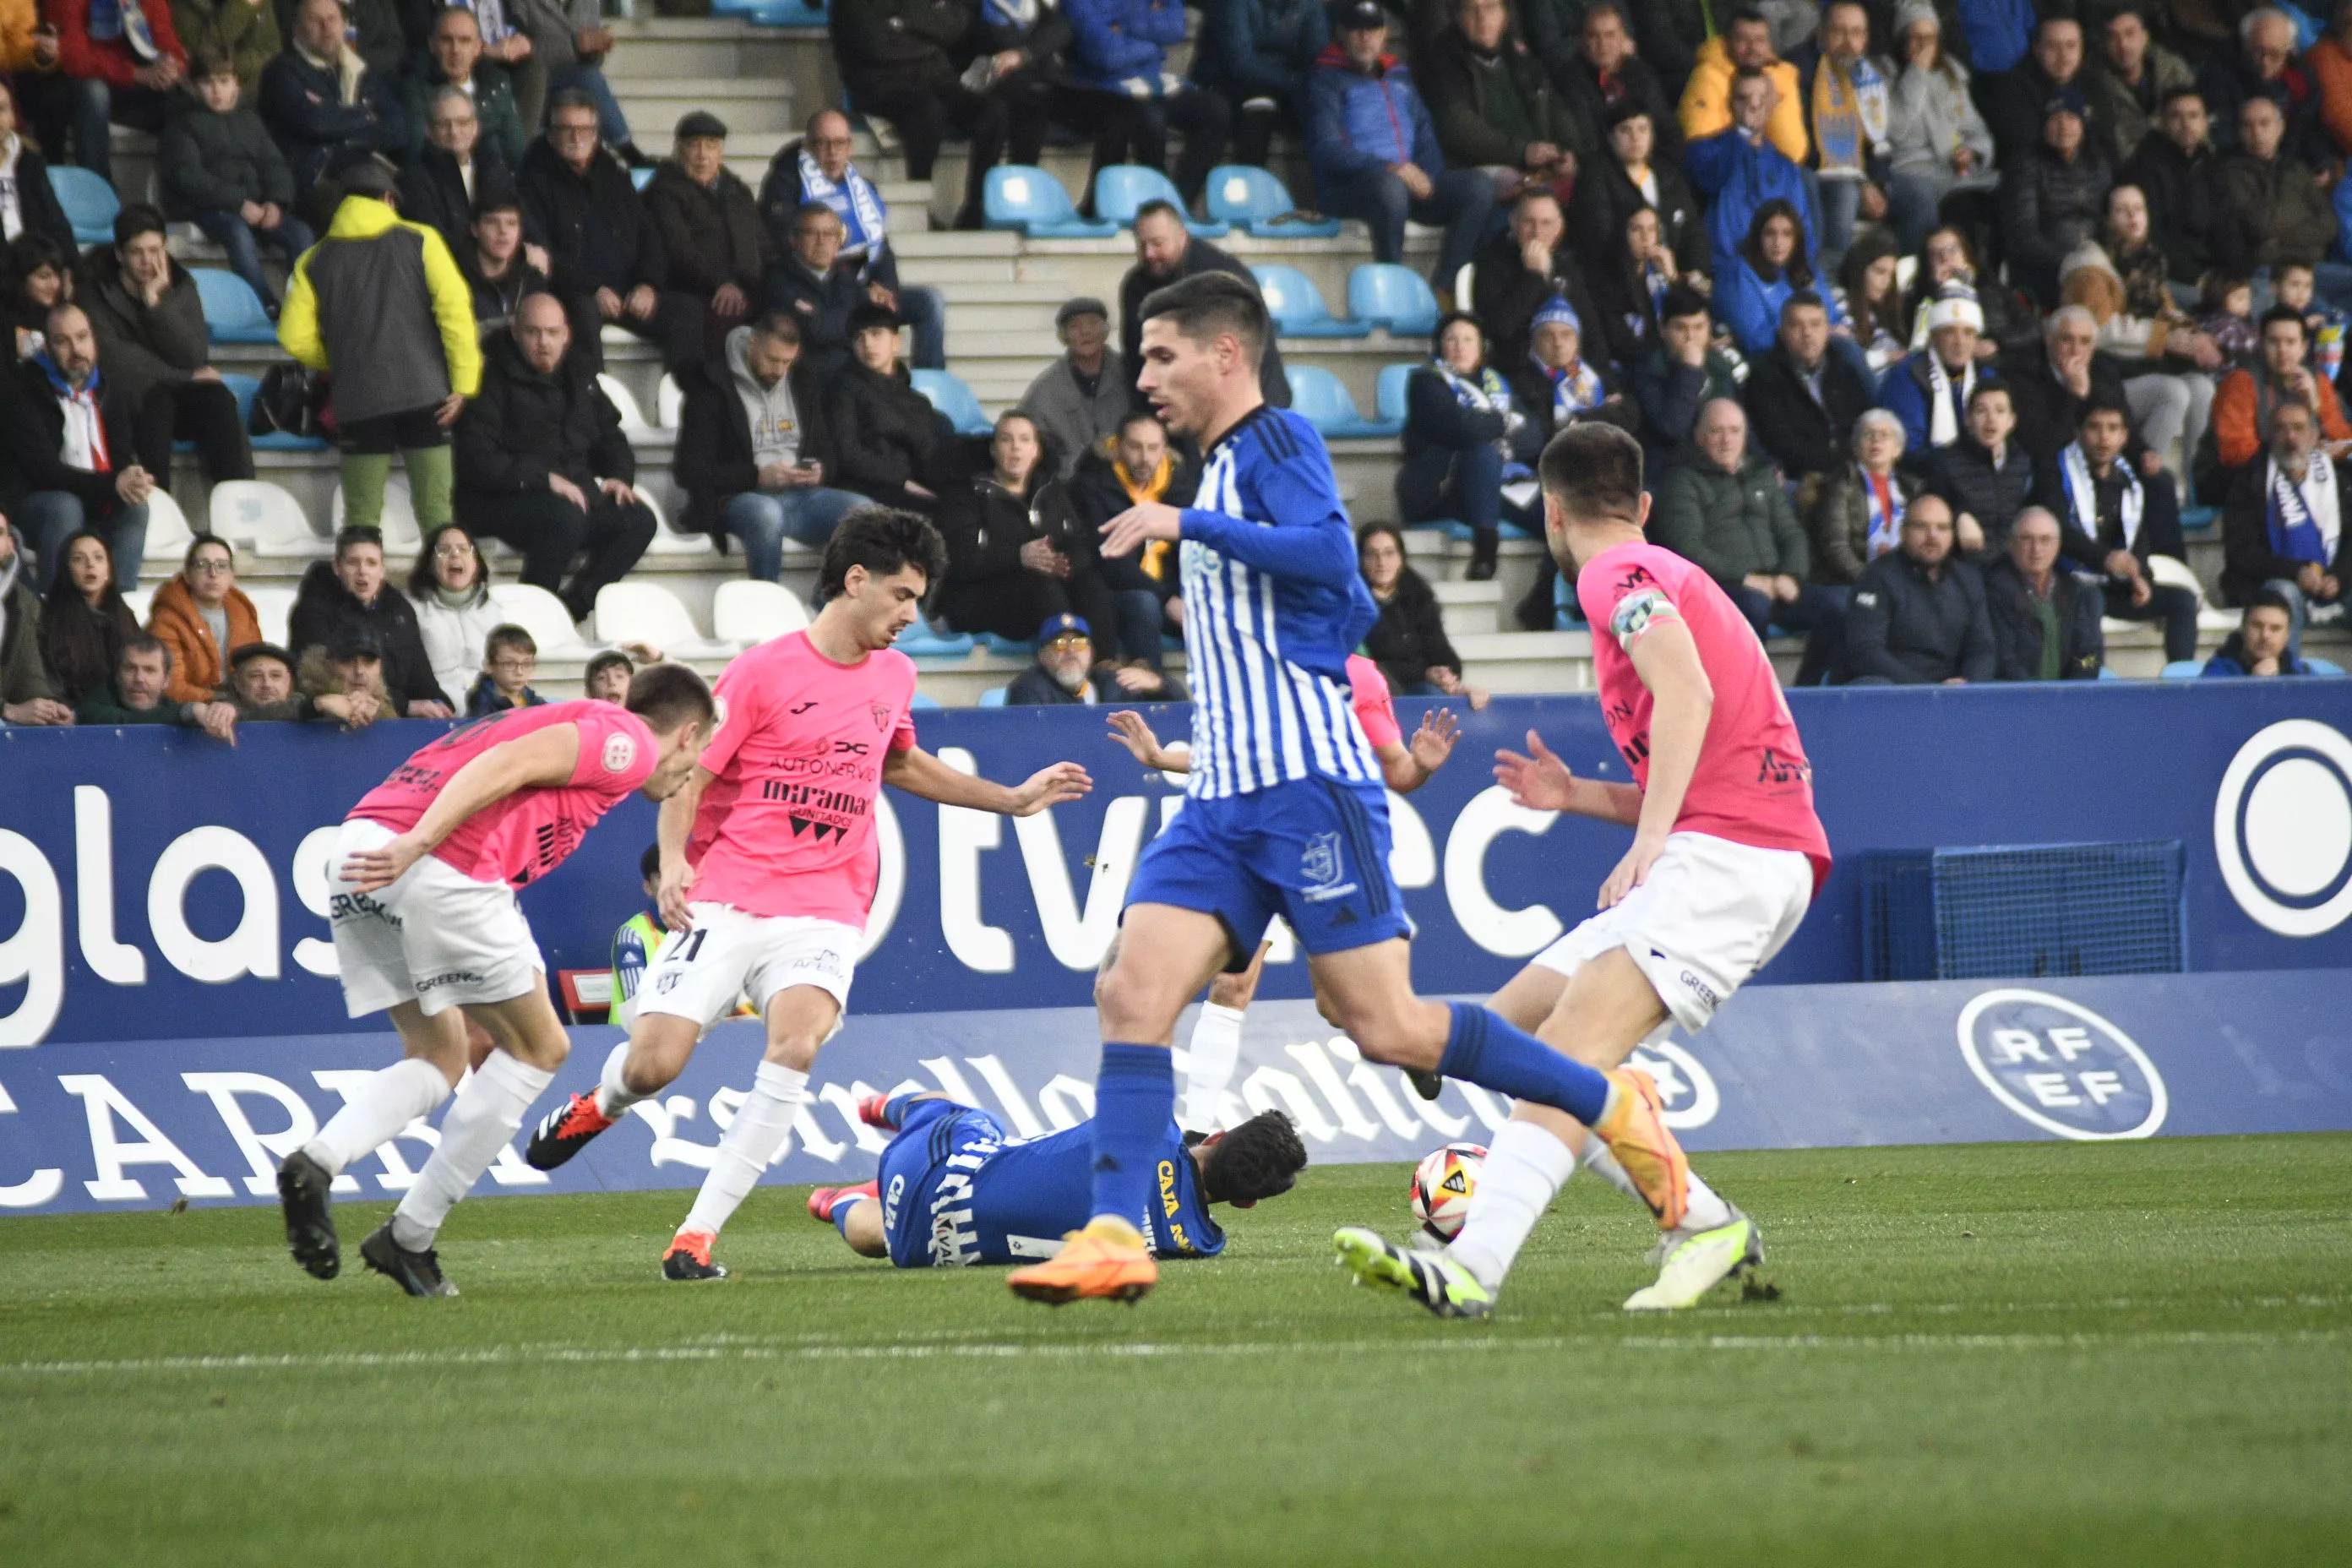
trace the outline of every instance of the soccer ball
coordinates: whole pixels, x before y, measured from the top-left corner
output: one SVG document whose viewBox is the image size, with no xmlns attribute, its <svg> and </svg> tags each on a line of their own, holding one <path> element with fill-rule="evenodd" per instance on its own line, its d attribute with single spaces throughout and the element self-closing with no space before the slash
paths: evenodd
<svg viewBox="0 0 2352 1568">
<path fill-rule="evenodd" d="M 1425 1232 L 1441 1242 L 1450 1241 L 1459 1232 L 1466 1217 L 1487 1151 L 1483 1145 L 1454 1142 L 1429 1153 L 1417 1165 L 1412 1181 L 1410 1206 Z"/>
</svg>

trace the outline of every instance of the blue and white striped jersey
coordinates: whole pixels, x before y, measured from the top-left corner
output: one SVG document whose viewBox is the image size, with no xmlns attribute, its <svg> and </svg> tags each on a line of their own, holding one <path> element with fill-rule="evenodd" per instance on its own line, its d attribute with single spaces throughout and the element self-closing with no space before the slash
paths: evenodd
<svg viewBox="0 0 2352 1568">
<path fill-rule="evenodd" d="M 1377 608 L 1364 585 L 1328 452 L 1312 425 L 1295 413 L 1262 405 L 1225 434 L 1208 455 L 1193 506 L 1182 511 L 1181 576 L 1194 704 L 1189 795 L 1225 798 L 1316 776 L 1379 786 L 1383 776 L 1354 711 L 1345 662 L 1378 617 Z"/>
</svg>

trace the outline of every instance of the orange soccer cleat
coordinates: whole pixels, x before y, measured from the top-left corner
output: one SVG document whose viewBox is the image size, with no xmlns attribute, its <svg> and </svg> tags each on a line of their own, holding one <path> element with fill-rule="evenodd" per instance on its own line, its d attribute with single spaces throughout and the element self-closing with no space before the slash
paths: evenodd
<svg viewBox="0 0 2352 1568">
<path fill-rule="evenodd" d="M 1144 1237 L 1131 1224 L 1116 1216 L 1103 1215 L 1093 1218 L 1084 1229 L 1067 1234 L 1061 1253 L 1050 1260 L 1014 1270 L 1007 1277 L 1008 1287 L 1024 1299 L 1056 1306 L 1086 1299 L 1115 1300 L 1131 1304 L 1149 1293 L 1158 1280 L 1157 1268 Z"/>
<path fill-rule="evenodd" d="M 1673 1231 L 1681 1226 L 1685 1215 L 1690 1168 L 1687 1158 L 1662 1121 L 1662 1105 L 1654 1081 L 1648 1073 L 1633 1068 L 1618 1068 L 1606 1074 L 1613 1088 L 1606 1111 L 1591 1131 L 1602 1139 L 1653 1211 L 1662 1230 Z"/>
</svg>

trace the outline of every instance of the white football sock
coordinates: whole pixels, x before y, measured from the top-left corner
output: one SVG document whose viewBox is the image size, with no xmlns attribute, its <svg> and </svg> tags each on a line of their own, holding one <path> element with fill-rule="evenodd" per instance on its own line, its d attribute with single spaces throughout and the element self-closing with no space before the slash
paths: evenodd
<svg viewBox="0 0 2352 1568">
<path fill-rule="evenodd" d="M 625 1040 L 614 1047 L 603 1068 L 595 1100 L 598 1110 L 606 1117 L 617 1121 L 633 1105 L 651 1097 L 636 1095 L 625 1087 L 622 1074 L 629 1054 L 629 1043 Z"/>
<path fill-rule="evenodd" d="M 1730 1222 L 1730 1207 L 1695 1170 L 1689 1174 L 1685 1231 L 1708 1230 Z M 1603 1178 L 1627 1196 L 1648 1205 L 1601 1139 L 1589 1135 L 1579 1163 Z"/>
<path fill-rule="evenodd" d="M 1446 1249 L 1490 1291 L 1498 1289 L 1536 1224 L 1576 1167 L 1576 1157 L 1558 1137 L 1533 1122 L 1512 1120 L 1496 1132 L 1477 1180 L 1465 1223 Z"/>
<path fill-rule="evenodd" d="M 717 1234 L 773 1162 L 788 1146 L 793 1121 L 806 1092 L 808 1074 L 774 1063 L 761 1062 L 752 1089 L 719 1142 L 717 1157 L 680 1231 Z"/>
<path fill-rule="evenodd" d="M 1584 1139 L 1584 1146 L 1579 1161 L 1582 1167 L 1600 1176 L 1622 1194 L 1639 1203 L 1646 1204 L 1636 1185 L 1617 1161 L 1605 1142 L 1598 1136 L 1588 1132 Z"/>
<path fill-rule="evenodd" d="M 336 1175 L 399 1133 L 415 1120 L 428 1115 L 450 1096 L 451 1088 L 441 1069 L 426 1059 L 410 1057 L 379 1072 L 329 1121 L 301 1152 Z"/>
<path fill-rule="evenodd" d="M 503 1050 L 493 1050 L 457 1097 L 443 1122 L 439 1145 L 397 1207 L 391 1222 L 394 1241 L 411 1251 L 429 1248 L 450 1209 L 460 1200 L 513 1138 L 529 1109 L 552 1080 L 553 1071 L 529 1066 Z"/>
<path fill-rule="evenodd" d="M 1237 1066 L 1245 1012 L 1208 1002 L 1202 1005 L 1189 1044 L 1190 1060 L 1179 1122 L 1185 1131 L 1206 1133 L 1217 1131 L 1221 1123 L 1220 1102 Z"/>
</svg>

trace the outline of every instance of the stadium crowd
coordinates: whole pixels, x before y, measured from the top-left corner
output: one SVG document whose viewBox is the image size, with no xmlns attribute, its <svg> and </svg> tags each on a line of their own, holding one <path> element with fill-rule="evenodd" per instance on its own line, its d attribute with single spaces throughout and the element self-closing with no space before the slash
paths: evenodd
<svg viewBox="0 0 2352 1568">
<path fill-rule="evenodd" d="M 0 392 L 0 710 L 8 723 L 168 721 L 229 735 L 239 720 L 447 715 L 532 701 L 530 638 L 499 617 L 480 541 L 498 539 L 580 621 L 656 535 L 617 410 L 598 384 L 607 327 L 649 342 L 684 396 L 675 462 L 686 531 L 711 535 L 764 579 L 867 500 L 930 515 L 950 550 L 934 625 L 1042 643 L 1023 696 L 1056 702 L 1181 694 L 1160 652 L 1181 623 L 1172 553 L 1104 560 L 1096 530 L 1139 500 L 1188 500 L 1200 455 L 1171 440 L 1135 394 L 1141 299 L 1174 278 L 1247 268 L 1189 227 L 1216 163 L 1301 158 L 1313 212 L 1362 220 L 1377 260 L 1401 260 L 1408 222 L 1438 227 L 1435 331 L 1405 390 L 1394 516 L 1467 531 L 1472 579 L 1493 577 L 1506 531 L 1535 531 L 1531 464 L 1567 421 L 1615 421 L 1648 452 L 1652 536 L 1721 582 L 1760 635 L 1804 637 L 1800 681 L 1942 682 L 2096 677 L 2106 618 L 2160 626 L 2168 660 L 2193 658 L 2199 629 L 2182 525 L 2220 521 L 2221 598 L 2247 617 L 2213 668 L 2251 674 L 2299 671 L 2304 627 L 2341 617 L 2351 431 L 2338 390 L 2352 287 L 2352 16 L 2204 0 L 1788 0 L 1626 7 L 1617 0 L 1208 0 L 1196 26 L 1178 0 L 835 0 L 830 43 L 851 107 L 888 121 L 918 181 L 952 133 L 970 143 L 958 225 L 980 226 L 991 166 L 1035 163 L 1053 134 L 1170 173 L 1179 201 L 1144 204 L 1118 302 L 1071 298 L 1055 319 L 1063 352 L 985 437 L 961 437 L 909 377 L 945 364 L 946 300 L 902 277 L 876 173 L 857 166 L 852 114 L 826 106 L 776 153 L 756 192 L 726 166 L 728 126 L 707 110 L 683 116 L 663 159 L 642 151 L 602 68 L 619 42 L 593 0 L 435 5 L 373 0 L 0 0 L 0 287 L 13 342 Z M 166 241 L 180 222 L 215 241 L 302 367 L 274 390 L 332 419 L 348 525 L 303 582 L 286 648 L 264 643 L 227 543 L 200 534 L 141 627 L 125 603 L 177 444 L 215 481 L 254 476 L 251 434 L 212 358 L 201 291 Z M 1361 531 L 1361 567 L 1383 611 L 1368 647 L 1400 693 L 1467 691 L 1432 592 L 1384 523 Z M 109 243 L 79 247 L 52 177 L 67 163 L 110 177 L 110 124 L 158 133 L 156 198 L 122 206 Z M 387 561 L 379 525 L 394 453 L 404 456 L 425 545 L 413 563 Z M 1547 567 L 1515 615 L 1532 629 L 1576 616 Z M 1279 353 L 1262 367 L 1270 401 L 1292 399 Z"/>
</svg>

